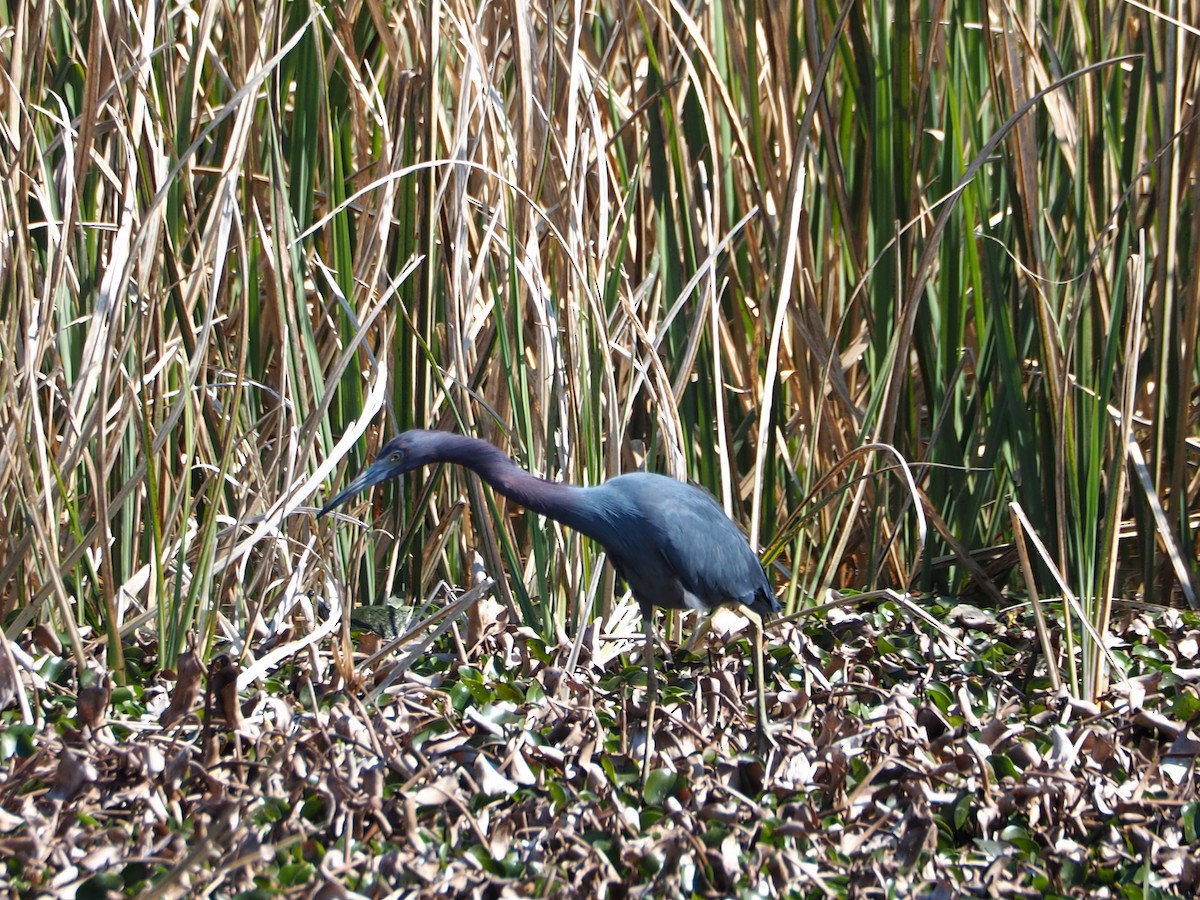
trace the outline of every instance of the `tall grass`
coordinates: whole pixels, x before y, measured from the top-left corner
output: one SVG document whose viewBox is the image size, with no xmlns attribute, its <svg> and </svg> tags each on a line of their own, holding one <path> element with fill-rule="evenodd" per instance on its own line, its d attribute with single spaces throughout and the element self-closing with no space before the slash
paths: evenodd
<svg viewBox="0 0 1200 900">
<path fill-rule="evenodd" d="M 348 589 L 356 603 L 465 583 L 476 551 L 514 614 L 544 633 L 577 628 L 584 608 L 608 609 L 614 581 L 580 537 L 510 508 L 462 471 L 425 472 L 351 507 L 370 527 L 315 521 L 311 508 L 397 428 L 447 426 L 490 438 L 540 474 L 589 484 L 638 465 L 704 483 L 784 568 L 772 571 L 795 611 L 829 588 L 986 589 L 1026 586 L 988 573 L 971 552 L 1014 542 L 1009 503 L 1016 500 L 1100 633 L 1129 560 L 1142 561 L 1133 586 L 1155 604 L 1196 591 L 1199 304 L 1194 273 L 1196 26 L 1131 5 L 859 4 L 586 5 L 352 4 L 86 4 L 4 5 L 0 213 L 0 602 L 10 637 L 44 621 L 68 638 L 79 663 L 99 655 L 121 675 L 136 632 L 151 633 L 160 666 L 191 643 L 251 654 L 304 592 Z M 855 450 L 883 443 L 913 464 L 935 533 L 922 548 L 910 496 L 887 454 Z M 1109 671 L 1100 653 L 1086 649 L 1076 691 L 1099 692 Z M 343 459 L 337 441 L 363 432 Z M 1127 476 L 1133 446 L 1146 464 Z M 1046 563 L 1033 576 L 1055 592 Z"/>
</svg>

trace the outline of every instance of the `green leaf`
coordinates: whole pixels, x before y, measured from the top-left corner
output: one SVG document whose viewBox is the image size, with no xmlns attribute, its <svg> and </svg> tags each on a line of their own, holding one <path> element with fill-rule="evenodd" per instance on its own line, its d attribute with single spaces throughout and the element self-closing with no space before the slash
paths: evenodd
<svg viewBox="0 0 1200 900">
<path fill-rule="evenodd" d="M 944 715 L 947 714 L 955 702 L 954 695 L 946 685 L 940 682 L 932 681 L 927 684 L 925 691 L 926 696 Z"/>
<path fill-rule="evenodd" d="M 35 739 L 36 731 L 36 725 L 15 724 L 0 730 L 0 758 L 7 760 L 14 756 L 25 758 L 29 757 L 35 752 L 37 743 Z"/>
<path fill-rule="evenodd" d="M 1180 815 L 1184 830 L 1185 843 L 1195 844 L 1200 833 L 1198 827 L 1198 816 L 1200 816 L 1200 802 L 1192 801 L 1182 805 Z"/>
<path fill-rule="evenodd" d="M 975 799 L 973 795 L 969 794 L 964 794 L 955 804 L 953 822 L 956 829 L 960 831 L 966 827 L 971 818 L 975 803 Z"/>
<path fill-rule="evenodd" d="M 473 699 L 472 691 L 466 684 L 459 682 L 450 687 L 448 693 L 452 704 L 455 710 L 460 713 L 464 711 L 471 703 Z"/>
<path fill-rule="evenodd" d="M 1022 773 L 1007 755 L 1003 754 L 993 754 L 989 760 L 995 773 L 998 778 L 1011 777 L 1015 779 L 1021 779 Z"/>
<path fill-rule="evenodd" d="M 667 798 L 676 795 L 683 783 L 683 779 L 678 773 L 666 768 L 653 769 L 648 775 L 643 790 L 643 799 L 649 806 L 661 808 Z"/>
<path fill-rule="evenodd" d="M 304 885 L 311 882 L 316 873 L 315 867 L 310 862 L 290 862 L 279 868 L 279 881 L 281 885 L 292 887 Z"/>
<path fill-rule="evenodd" d="M 1175 718 L 1185 722 L 1189 722 L 1200 716 L 1200 697 L 1191 690 L 1183 690 L 1176 697 L 1172 705 L 1172 713 Z"/>
</svg>

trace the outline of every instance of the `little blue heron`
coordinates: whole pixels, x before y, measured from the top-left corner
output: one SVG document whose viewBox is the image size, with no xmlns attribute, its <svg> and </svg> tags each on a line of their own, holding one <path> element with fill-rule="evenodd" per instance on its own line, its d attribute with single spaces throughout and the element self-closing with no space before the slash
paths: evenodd
<svg viewBox="0 0 1200 900">
<path fill-rule="evenodd" d="M 426 465 L 450 463 L 469 467 L 501 495 L 522 506 L 564 524 L 599 543 L 637 601 L 643 618 L 648 669 L 647 760 L 649 756 L 657 690 L 651 608 L 710 610 L 724 604 L 739 604 L 750 611 L 755 633 L 758 730 L 761 742 L 766 737 L 765 698 L 761 643 L 761 615 L 781 610 L 761 565 L 744 535 L 710 494 L 700 488 L 663 475 L 639 472 L 621 475 L 589 488 L 541 479 L 520 468 L 509 456 L 487 441 L 443 431 L 410 430 L 385 443 L 376 460 L 319 510 L 321 516 L 372 486 Z"/>
</svg>

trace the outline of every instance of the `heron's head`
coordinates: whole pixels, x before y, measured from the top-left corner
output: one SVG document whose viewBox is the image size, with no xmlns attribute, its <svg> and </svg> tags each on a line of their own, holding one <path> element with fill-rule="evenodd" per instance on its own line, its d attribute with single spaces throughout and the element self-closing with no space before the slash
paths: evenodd
<svg viewBox="0 0 1200 900">
<path fill-rule="evenodd" d="M 432 443 L 429 432 L 419 431 L 408 431 L 397 436 L 384 445 L 375 461 L 361 472 L 341 491 L 328 501 L 317 515 L 323 515 L 344 503 L 354 496 L 380 483 L 402 475 L 434 460 Z"/>
</svg>

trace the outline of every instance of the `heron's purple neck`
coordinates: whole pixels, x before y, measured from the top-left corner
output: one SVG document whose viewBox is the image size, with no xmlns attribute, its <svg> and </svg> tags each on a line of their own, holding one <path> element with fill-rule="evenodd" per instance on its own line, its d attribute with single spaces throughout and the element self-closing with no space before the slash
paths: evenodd
<svg viewBox="0 0 1200 900">
<path fill-rule="evenodd" d="M 431 449 L 435 460 L 462 465 L 473 470 L 497 492 L 512 501 L 535 512 L 560 522 L 608 546 L 612 537 L 607 521 L 590 494 L 591 489 L 545 480 L 522 469 L 503 451 L 486 441 L 450 432 L 431 432 L 433 443 Z"/>
</svg>

